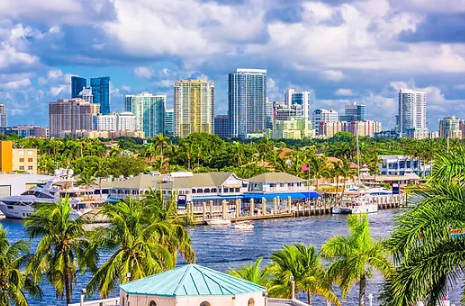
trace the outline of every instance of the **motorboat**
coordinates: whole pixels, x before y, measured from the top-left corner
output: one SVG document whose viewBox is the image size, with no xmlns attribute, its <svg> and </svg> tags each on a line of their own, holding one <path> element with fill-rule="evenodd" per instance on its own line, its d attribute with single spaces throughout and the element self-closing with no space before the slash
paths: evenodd
<svg viewBox="0 0 465 306">
<path fill-rule="evenodd" d="M 376 213 L 378 210 L 378 204 L 374 200 L 375 196 L 367 195 L 363 195 L 353 198 L 346 198 L 341 200 L 338 205 L 332 207 L 332 214 L 353 214 L 372 213 Z"/>
<path fill-rule="evenodd" d="M 43 186 L 38 186 L 24 192 L 20 195 L 4 197 L 0 199 L 0 211 L 8 218 L 23 219 L 32 214 L 35 210 L 34 204 L 39 203 L 56 203 L 61 199 L 69 199 L 72 210 L 70 218 L 75 219 L 90 211 L 96 207 L 102 206 L 107 199 L 103 196 L 95 195 L 93 188 L 86 186 L 75 186 L 72 169 L 57 169 L 55 173 L 54 177 Z"/>
<path fill-rule="evenodd" d="M 231 225 L 231 221 L 228 219 L 212 218 L 214 219 L 210 219 L 206 220 L 207 225 L 220 226 Z"/>
<path fill-rule="evenodd" d="M 235 229 L 244 230 L 253 230 L 254 228 L 254 226 L 252 222 L 248 221 L 238 221 L 240 222 L 235 222 L 234 227 Z"/>
</svg>

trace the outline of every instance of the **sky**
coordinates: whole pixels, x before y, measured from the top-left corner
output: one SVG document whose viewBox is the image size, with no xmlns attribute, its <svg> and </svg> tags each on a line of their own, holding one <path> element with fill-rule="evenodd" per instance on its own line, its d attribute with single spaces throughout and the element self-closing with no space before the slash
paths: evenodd
<svg viewBox="0 0 465 306">
<path fill-rule="evenodd" d="M 268 69 L 268 98 L 273 101 L 285 99 L 283 93 L 289 86 L 299 90 L 313 90 L 316 97 L 313 107 L 334 109 L 342 113 L 345 104 L 355 101 L 367 105 L 367 118 L 381 121 L 385 131 L 395 125 L 398 90 L 403 87 L 427 92 L 427 122 L 430 130 L 438 130 L 438 120 L 448 114 L 465 118 L 465 0 L 327 0 L 322 2 L 298 0 L 21 0 L 0 0 L 0 102 L 7 105 L 10 125 L 29 124 L 48 126 L 48 102 L 70 97 L 70 75 L 86 77 L 111 76 L 111 110 L 123 111 L 125 94 L 136 94 L 143 91 L 168 95 L 168 106 L 172 106 L 174 80 L 193 78 L 209 79 L 215 82 L 215 114 L 225 114 L 227 110 L 227 76 L 238 68 Z"/>
</svg>

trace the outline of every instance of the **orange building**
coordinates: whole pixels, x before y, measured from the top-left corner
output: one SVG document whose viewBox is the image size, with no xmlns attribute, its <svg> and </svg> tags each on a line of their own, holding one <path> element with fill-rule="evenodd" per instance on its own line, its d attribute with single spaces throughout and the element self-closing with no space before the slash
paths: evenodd
<svg viewBox="0 0 465 306">
<path fill-rule="evenodd" d="M 13 141 L 0 141 L 0 172 L 6 173 L 17 172 L 24 172 L 33 174 L 37 174 L 38 156 L 37 149 L 33 149 L 13 148 Z"/>
</svg>

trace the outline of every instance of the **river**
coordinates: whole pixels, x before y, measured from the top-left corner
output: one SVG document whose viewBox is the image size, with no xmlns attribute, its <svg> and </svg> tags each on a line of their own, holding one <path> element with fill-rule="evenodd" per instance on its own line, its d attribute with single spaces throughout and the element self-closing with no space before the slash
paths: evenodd
<svg viewBox="0 0 465 306">
<path fill-rule="evenodd" d="M 318 216 L 260 221 L 254 222 L 255 227 L 253 231 L 247 231 L 235 230 L 231 227 L 216 227 L 200 226 L 191 228 L 190 232 L 193 246 L 198 258 L 197 263 L 224 272 L 231 268 L 237 268 L 255 261 L 259 257 L 264 257 L 264 264 L 268 264 L 271 253 L 285 244 L 296 243 L 313 244 L 320 248 L 326 239 L 338 234 L 347 234 L 346 224 L 347 216 L 343 215 L 327 215 L 325 216 Z M 382 210 L 375 214 L 368 215 L 372 233 L 375 238 L 386 237 L 392 229 L 395 216 L 399 214 L 402 210 Z M 22 221 L 17 220 L 3 219 L 0 223 L 9 230 L 8 235 L 12 241 L 27 238 Z M 55 299 L 54 289 L 46 282 L 41 285 L 44 292 L 44 299 L 40 301 L 30 300 L 30 305 L 65 305 L 64 301 Z M 370 292 L 375 296 L 374 305 L 378 305 L 376 298 L 380 292 L 384 279 L 377 275 L 368 281 L 367 296 Z M 85 287 L 91 275 L 79 276 L 77 285 L 73 295 L 73 302 L 79 302 L 79 296 L 81 289 Z M 354 287 L 343 305 L 356 305 L 358 301 L 358 289 Z M 322 299 L 315 297 L 312 305 L 325 305 Z M 102 254 L 102 260 L 108 259 L 109 254 Z M 33 241 L 34 248 L 38 241 Z M 306 299 L 303 295 L 298 298 Z"/>
</svg>

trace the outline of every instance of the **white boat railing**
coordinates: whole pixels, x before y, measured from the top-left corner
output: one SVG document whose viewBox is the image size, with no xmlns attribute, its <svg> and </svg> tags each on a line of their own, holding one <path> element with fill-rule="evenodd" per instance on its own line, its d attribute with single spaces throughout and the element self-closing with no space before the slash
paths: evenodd
<svg viewBox="0 0 465 306">
<path fill-rule="evenodd" d="M 68 306 L 119 306 L 120 304 L 120 298 L 118 297 L 119 298 L 114 298 L 98 300 L 91 301 L 79 303 L 68 304 Z"/>
</svg>

